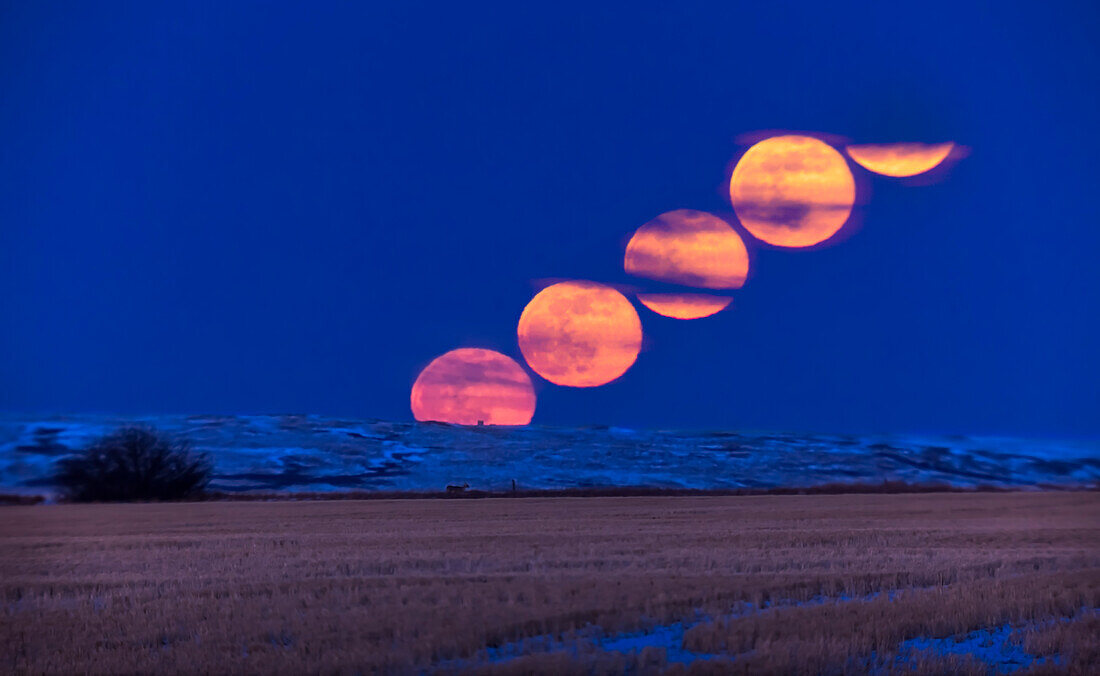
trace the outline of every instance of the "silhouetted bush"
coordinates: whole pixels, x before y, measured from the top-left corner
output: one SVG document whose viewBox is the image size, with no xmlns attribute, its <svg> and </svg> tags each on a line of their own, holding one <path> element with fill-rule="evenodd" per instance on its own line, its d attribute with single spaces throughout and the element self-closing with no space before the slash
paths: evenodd
<svg viewBox="0 0 1100 676">
<path fill-rule="evenodd" d="M 69 500 L 78 502 L 103 501 L 179 500 L 201 494 L 210 480 L 212 469 L 208 456 L 193 453 L 189 442 L 165 436 L 150 427 L 126 427 L 102 437 L 91 444 L 80 455 L 60 460 L 56 482 Z"/>
</svg>

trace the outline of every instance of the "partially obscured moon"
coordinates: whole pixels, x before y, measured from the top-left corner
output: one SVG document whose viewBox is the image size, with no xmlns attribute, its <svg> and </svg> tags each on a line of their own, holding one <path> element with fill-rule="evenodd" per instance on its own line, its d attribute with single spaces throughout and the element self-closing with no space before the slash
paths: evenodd
<svg viewBox="0 0 1100 676">
<path fill-rule="evenodd" d="M 848 155 L 856 162 L 870 171 L 891 177 L 909 177 L 926 172 L 936 167 L 945 160 L 955 147 L 953 141 L 937 144 L 907 143 L 850 145 L 846 148 Z"/>
<path fill-rule="evenodd" d="M 542 290 L 530 301 L 521 314 L 517 330 L 520 349 L 529 366 L 540 375 L 555 384 L 576 387 L 591 387 L 605 384 L 619 377 L 633 365 L 640 351 L 642 338 L 641 322 L 633 306 L 627 298 L 611 287 L 589 281 L 567 281 L 552 285 Z"/>
<path fill-rule="evenodd" d="M 740 222 L 754 237 L 773 245 L 787 247 L 807 247 L 823 242 L 840 230 L 849 217 L 855 200 L 855 181 L 845 159 L 838 151 L 816 138 L 799 135 L 785 135 L 768 138 L 748 148 L 735 167 L 730 182 L 731 203 Z"/>
<path fill-rule="evenodd" d="M 466 425 L 474 425 L 480 422 L 493 425 L 525 425 L 531 421 L 536 406 L 536 399 L 530 377 L 518 363 L 505 355 L 491 350 L 476 348 L 461 348 L 445 353 L 431 362 L 417 377 L 411 392 L 411 407 L 416 420 L 445 422 Z"/>
<path fill-rule="evenodd" d="M 637 297 L 640 302 L 651 310 L 661 315 L 668 317 L 687 320 L 701 318 L 713 315 L 727 307 L 732 299 L 727 297 L 705 294 L 679 293 L 639 293 Z"/>
<path fill-rule="evenodd" d="M 739 288 L 745 283 L 749 265 L 748 253 L 741 238 L 728 223 L 709 213 L 685 209 L 681 209 L 662 214 L 639 228 L 628 243 L 624 259 L 624 269 L 630 274 L 651 279 L 690 286 L 717 289 Z"/>
</svg>

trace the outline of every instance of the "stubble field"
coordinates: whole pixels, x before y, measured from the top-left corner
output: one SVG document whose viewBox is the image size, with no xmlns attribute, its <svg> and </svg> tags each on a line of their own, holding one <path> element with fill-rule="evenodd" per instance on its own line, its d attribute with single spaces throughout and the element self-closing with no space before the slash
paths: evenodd
<svg viewBox="0 0 1100 676">
<path fill-rule="evenodd" d="M 1018 670 L 1022 673 L 1094 673 L 1100 654 L 1100 493 L 1054 493 L 529 499 L 22 506 L 0 508 L 0 671 L 14 673 L 655 673 L 982 673 Z"/>
</svg>

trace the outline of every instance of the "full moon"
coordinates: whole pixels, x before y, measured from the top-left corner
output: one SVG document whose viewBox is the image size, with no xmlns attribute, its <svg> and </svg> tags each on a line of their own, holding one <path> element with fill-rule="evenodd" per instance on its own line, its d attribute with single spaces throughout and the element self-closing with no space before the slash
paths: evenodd
<svg viewBox="0 0 1100 676">
<path fill-rule="evenodd" d="M 939 165 L 951 153 L 955 146 L 953 142 L 935 144 L 909 143 L 851 145 L 846 148 L 848 155 L 856 162 L 871 172 L 893 177 L 909 177 L 929 171 Z"/>
<path fill-rule="evenodd" d="M 732 299 L 727 297 L 705 294 L 679 293 L 640 293 L 636 296 L 640 302 L 655 313 L 672 318 L 686 320 L 702 318 L 713 315 L 727 307 Z"/>
<path fill-rule="evenodd" d="M 474 425 L 480 422 L 493 425 L 527 425 L 531 420 L 535 409 L 536 399 L 530 378 L 520 365 L 505 355 L 491 350 L 476 348 L 461 348 L 446 353 L 438 357 L 422 370 L 414 383 L 411 393 L 411 409 L 416 420 L 443 422 L 466 425 Z"/>
<path fill-rule="evenodd" d="M 627 273 L 645 278 L 689 286 L 717 289 L 739 288 L 744 284 L 749 268 L 748 253 L 741 238 L 728 223 L 709 213 L 685 209 L 681 209 L 662 214 L 639 228 L 628 242 L 624 259 L 624 267 Z"/>
<path fill-rule="evenodd" d="M 627 298 L 611 287 L 588 281 L 568 281 L 551 285 L 537 294 L 523 310 L 517 328 L 520 349 L 529 366 L 541 376 L 555 384 L 576 387 L 592 387 L 605 384 L 619 377 L 633 365 L 640 351 L 642 339 L 641 322 L 633 306 Z"/>
<path fill-rule="evenodd" d="M 786 135 L 768 138 L 750 147 L 740 159 L 735 167 L 730 180 L 730 199 L 738 219 L 753 236 L 769 244 L 785 247 L 807 247 L 823 242 L 835 234 L 849 218 L 855 199 L 855 181 L 845 159 L 839 152 L 816 138 L 798 135 Z"/>
</svg>

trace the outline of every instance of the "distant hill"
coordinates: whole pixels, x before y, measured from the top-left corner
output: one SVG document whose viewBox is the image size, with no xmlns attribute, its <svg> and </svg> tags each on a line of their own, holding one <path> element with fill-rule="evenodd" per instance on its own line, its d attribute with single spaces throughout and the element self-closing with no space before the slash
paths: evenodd
<svg viewBox="0 0 1100 676">
<path fill-rule="evenodd" d="M 215 461 L 214 489 L 223 491 L 306 492 L 346 490 L 391 491 L 438 491 L 448 484 L 468 482 L 474 490 L 508 490 L 513 479 L 522 490 L 627 486 L 704 489 L 801 487 L 835 483 L 932 482 L 961 487 L 1076 487 L 1100 483 L 1100 442 L 1037 441 L 1011 438 L 972 437 L 828 435 L 715 431 L 639 430 L 610 427 L 552 428 L 457 427 L 443 424 L 334 419 L 315 416 L 184 416 L 122 417 L 84 415 L 44 417 L 0 415 L 0 493 L 51 493 L 52 463 L 99 435 L 125 424 L 146 424 L 190 438 L 197 450 L 209 452 Z"/>
</svg>

